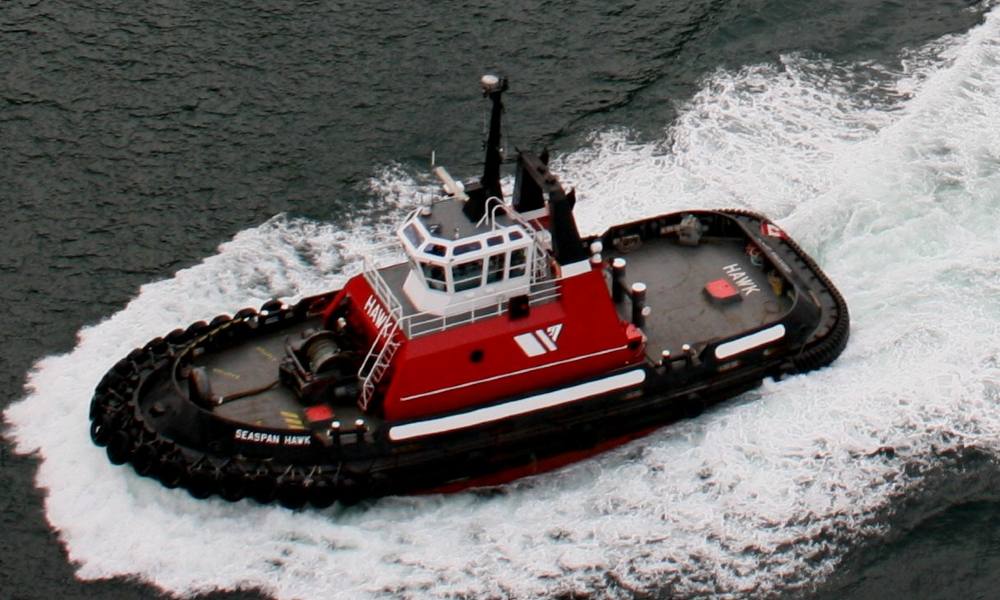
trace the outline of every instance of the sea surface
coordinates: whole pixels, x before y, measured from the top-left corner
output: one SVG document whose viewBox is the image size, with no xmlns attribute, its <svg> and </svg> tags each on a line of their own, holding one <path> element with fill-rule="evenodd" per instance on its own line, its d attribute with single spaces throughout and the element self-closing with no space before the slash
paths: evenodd
<svg viewBox="0 0 1000 600">
<path fill-rule="evenodd" d="M 357 2 L 7 0 L 0 5 L 0 405 L 0 599 L 181 597 L 306 599 L 355 598 L 997 598 L 1000 584 L 1000 4 L 953 0 L 673 1 L 410 2 L 381 6 Z M 178 326 L 278 297 L 292 299 L 339 285 L 363 257 L 391 239 L 394 222 L 435 189 L 428 175 L 431 157 L 462 179 L 477 175 L 486 107 L 476 82 L 486 71 L 509 75 L 506 136 L 510 148 L 550 148 L 555 166 L 577 190 L 580 229 L 593 234 L 612 222 L 692 207 L 746 207 L 769 214 L 813 255 L 842 290 L 852 308 L 852 339 L 842 357 L 826 370 L 765 385 L 699 417 L 562 470 L 486 491 L 384 499 L 349 508 L 297 512 L 246 502 L 198 501 L 112 464 L 89 440 L 86 408 L 102 373 L 131 349 Z"/>
</svg>

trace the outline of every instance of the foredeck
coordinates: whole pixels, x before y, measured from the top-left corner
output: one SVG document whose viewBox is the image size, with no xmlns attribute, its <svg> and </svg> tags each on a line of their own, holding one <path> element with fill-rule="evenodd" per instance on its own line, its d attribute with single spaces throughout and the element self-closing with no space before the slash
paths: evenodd
<svg viewBox="0 0 1000 600">
<path fill-rule="evenodd" d="M 659 360 L 662 351 L 669 350 L 673 356 L 680 356 L 683 344 L 690 344 L 693 349 L 708 341 L 730 337 L 761 326 L 777 319 L 791 307 L 791 299 L 774 291 L 763 268 L 754 265 L 744 250 L 746 241 L 733 238 L 703 238 L 698 246 L 685 246 L 670 238 L 646 239 L 639 248 L 626 252 L 611 251 L 610 258 L 623 257 L 627 262 L 625 280 L 627 288 L 639 281 L 647 286 L 646 304 L 652 309 L 642 328 L 647 337 L 647 353 L 650 359 Z M 732 282 L 744 276 L 738 298 L 724 302 L 711 298 L 704 288 L 709 282 L 722 279 Z M 631 320 L 632 304 L 627 295 L 617 306 L 619 314 L 624 320 Z"/>
<path fill-rule="evenodd" d="M 288 338 L 294 339 L 307 329 L 317 330 L 322 327 L 320 319 L 311 319 L 288 329 L 284 329 L 255 338 L 252 343 L 242 344 L 217 352 L 208 353 L 193 360 L 193 366 L 205 367 L 211 379 L 213 393 L 224 398 L 236 397 L 213 409 L 218 416 L 251 426 L 274 429 L 308 430 L 308 424 L 303 405 L 291 390 L 284 385 L 278 385 L 280 360 L 286 355 L 285 344 Z M 372 421 L 376 417 L 362 413 L 353 402 L 335 405 L 333 416 L 345 423 L 353 423 L 357 417 Z M 256 391 L 243 397 L 237 396 L 249 390 Z"/>
</svg>

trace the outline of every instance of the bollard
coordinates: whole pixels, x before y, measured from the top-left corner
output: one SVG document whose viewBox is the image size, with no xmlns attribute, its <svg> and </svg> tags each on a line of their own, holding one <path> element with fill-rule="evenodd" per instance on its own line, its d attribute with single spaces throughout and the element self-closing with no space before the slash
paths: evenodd
<svg viewBox="0 0 1000 600">
<path fill-rule="evenodd" d="M 598 240 L 590 243 L 590 248 L 591 256 L 590 261 L 592 265 L 596 266 L 602 264 L 602 258 L 601 253 L 603 249 L 603 244 Z"/>
<path fill-rule="evenodd" d="M 632 310 L 632 321 L 635 326 L 641 328 L 645 326 L 645 317 L 649 311 L 644 311 L 646 298 L 646 285 L 641 282 L 634 282 L 631 288 Z"/>
<path fill-rule="evenodd" d="M 619 257 L 612 260 L 612 298 L 615 303 L 619 303 L 623 301 L 625 294 L 625 286 L 624 282 L 626 267 L 626 259 Z"/>
</svg>

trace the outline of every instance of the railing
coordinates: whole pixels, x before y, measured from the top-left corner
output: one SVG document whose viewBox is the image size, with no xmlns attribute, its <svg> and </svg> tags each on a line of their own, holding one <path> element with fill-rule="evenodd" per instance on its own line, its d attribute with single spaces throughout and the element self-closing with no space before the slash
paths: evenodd
<svg viewBox="0 0 1000 600">
<path fill-rule="evenodd" d="M 551 280 L 532 286 L 525 286 L 508 291 L 494 303 L 483 306 L 480 298 L 449 306 L 451 314 L 441 315 L 425 312 L 403 317 L 401 326 L 406 335 L 410 339 L 464 325 L 501 315 L 509 306 L 509 298 L 524 295 L 528 296 L 528 305 L 532 306 L 558 298 L 561 294 L 557 280 Z M 470 305 L 469 310 L 462 310 L 462 305 Z M 477 302 L 480 306 L 476 307 Z"/>
<path fill-rule="evenodd" d="M 393 320 L 398 322 L 403 317 L 403 309 L 402 304 L 392 291 L 392 289 L 379 272 L 374 260 L 367 256 L 364 259 L 363 274 L 365 278 L 381 300 L 388 310 Z"/>
<path fill-rule="evenodd" d="M 531 281 L 534 283 L 544 278 L 548 272 L 547 251 L 551 249 L 550 239 L 545 231 L 537 229 L 527 221 L 509 205 L 505 203 L 496 203 L 489 213 L 491 230 L 496 227 L 496 210 L 501 209 L 513 221 L 521 226 L 528 232 L 534 242 L 532 272 Z"/>
<path fill-rule="evenodd" d="M 396 350 L 402 344 L 394 337 L 399 328 L 399 321 L 394 321 L 391 327 L 387 326 L 379 330 L 358 372 L 358 377 L 362 382 L 362 387 L 359 405 L 362 410 L 366 410 L 374 394 L 375 388 L 389 366 Z M 377 355 L 375 353 L 383 336 L 385 339 Z"/>
<path fill-rule="evenodd" d="M 552 279 L 507 290 L 492 304 L 482 305 L 482 298 L 475 298 L 448 306 L 449 315 L 441 315 L 429 312 L 420 312 L 406 316 L 401 302 L 375 267 L 373 262 L 366 257 L 364 276 L 388 310 L 396 328 L 402 330 L 409 339 L 430 333 L 442 331 L 457 326 L 472 323 L 502 314 L 509 304 L 509 298 L 526 295 L 530 306 L 558 298 L 560 294 L 557 280 Z M 375 351 L 374 346 L 369 355 Z M 380 339 L 376 335 L 376 343 Z M 547 262 L 543 268 L 548 268 Z"/>
<path fill-rule="evenodd" d="M 386 281 L 379 272 L 374 260 L 369 256 L 364 256 L 362 274 L 375 293 L 387 308 L 391 318 L 391 325 L 387 324 L 378 331 L 356 375 L 361 382 L 360 408 L 366 411 L 374 394 L 375 388 L 389 366 L 397 348 L 401 343 L 395 338 L 403 316 L 403 306 Z"/>
</svg>

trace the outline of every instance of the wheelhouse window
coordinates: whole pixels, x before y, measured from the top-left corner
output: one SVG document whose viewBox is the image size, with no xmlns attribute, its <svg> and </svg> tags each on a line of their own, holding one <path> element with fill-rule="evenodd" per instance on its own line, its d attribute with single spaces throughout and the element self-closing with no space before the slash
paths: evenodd
<svg viewBox="0 0 1000 600">
<path fill-rule="evenodd" d="M 453 252 L 455 256 L 461 255 L 480 250 L 482 246 L 481 242 L 477 241 L 455 245 Z"/>
<path fill-rule="evenodd" d="M 428 254 L 435 256 L 444 257 L 447 251 L 447 247 L 443 245 L 434 243 L 429 243 L 424 250 Z"/>
<path fill-rule="evenodd" d="M 530 236 L 518 227 L 510 226 L 483 234 L 451 240 L 437 237 L 431 228 L 425 230 L 420 222 L 411 222 L 398 231 L 413 267 L 412 273 L 422 280 L 423 286 L 428 291 L 456 294 L 481 289 L 492 291 L 505 286 L 514 287 L 527 283 L 533 249 Z"/>
<path fill-rule="evenodd" d="M 411 223 L 404 228 L 403 232 L 405 236 L 410 242 L 415 249 L 419 249 L 425 240 L 424 236 L 419 230 L 415 224 Z"/>
<path fill-rule="evenodd" d="M 482 282 L 483 262 L 481 259 L 458 264 L 452 267 L 452 273 L 454 284 L 454 288 L 456 292 L 472 289 L 480 286 Z"/>
<path fill-rule="evenodd" d="M 488 258 L 487 279 L 487 284 L 499 282 L 499 281 L 503 280 L 506 263 L 506 254 L 503 253 L 493 255 Z"/>
<path fill-rule="evenodd" d="M 509 277 L 512 278 L 520 277 L 524 275 L 526 271 L 526 248 L 518 248 L 511 252 Z"/>
<path fill-rule="evenodd" d="M 423 274 L 429 288 L 441 291 L 445 291 L 447 287 L 445 268 L 437 264 L 422 262 L 421 267 Z"/>
</svg>

